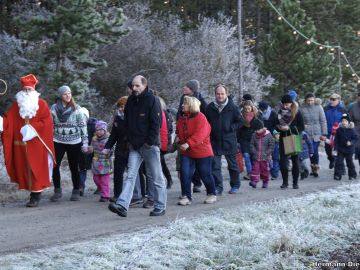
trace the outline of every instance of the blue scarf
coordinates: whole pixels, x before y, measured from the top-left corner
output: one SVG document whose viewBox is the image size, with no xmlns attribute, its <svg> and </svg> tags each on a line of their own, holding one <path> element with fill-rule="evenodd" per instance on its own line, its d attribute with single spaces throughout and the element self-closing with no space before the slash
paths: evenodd
<svg viewBox="0 0 360 270">
<path fill-rule="evenodd" d="M 269 105 L 267 109 L 265 110 L 267 111 L 262 112 L 262 119 L 264 120 L 268 120 L 271 114 L 272 110 L 272 109 Z"/>
</svg>

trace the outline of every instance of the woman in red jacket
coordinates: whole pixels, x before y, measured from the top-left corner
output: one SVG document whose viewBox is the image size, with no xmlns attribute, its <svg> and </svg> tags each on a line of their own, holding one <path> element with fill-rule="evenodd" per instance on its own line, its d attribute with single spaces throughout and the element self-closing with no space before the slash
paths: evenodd
<svg viewBox="0 0 360 270">
<path fill-rule="evenodd" d="M 177 137 L 177 144 L 179 144 L 180 149 L 181 183 L 182 197 L 178 203 L 180 205 L 190 205 L 192 200 L 191 193 L 191 179 L 194 172 L 195 168 L 198 170 L 206 188 L 208 197 L 203 203 L 212 203 L 216 202 L 215 184 L 212 174 L 213 151 L 210 141 L 210 136 L 211 128 L 204 114 L 200 112 L 200 101 L 194 97 L 186 96 L 182 106 L 182 114 L 177 121 L 176 125 Z"/>
</svg>

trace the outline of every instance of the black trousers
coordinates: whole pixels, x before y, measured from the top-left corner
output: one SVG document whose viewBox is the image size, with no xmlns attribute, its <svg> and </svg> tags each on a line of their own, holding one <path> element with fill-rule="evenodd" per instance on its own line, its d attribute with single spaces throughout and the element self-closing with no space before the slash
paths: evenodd
<svg viewBox="0 0 360 270">
<path fill-rule="evenodd" d="M 55 188 L 61 188 L 61 183 L 60 168 L 61 162 L 66 152 L 67 156 L 74 190 L 75 189 L 79 189 L 80 185 L 79 166 L 79 159 L 81 151 L 81 143 L 77 144 L 66 144 L 54 142 L 56 162 L 57 164 L 53 170 L 53 182 Z"/>
<path fill-rule="evenodd" d="M 123 179 L 124 173 L 126 169 L 128 162 L 128 156 L 121 155 L 117 154 L 117 156 L 115 153 L 114 164 L 114 174 L 113 178 L 114 190 L 114 197 L 117 198 L 118 198 L 122 191 L 123 185 Z"/>
<path fill-rule="evenodd" d="M 292 169 L 293 185 L 295 185 L 298 183 L 299 173 L 299 156 L 297 155 L 285 155 L 284 150 L 283 143 L 281 140 L 279 144 L 280 156 L 280 170 L 282 175 L 283 181 L 283 185 L 288 185 L 288 159 L 290 158 L 292 162 Z"/>
<path fill-rule="evenodd" d="M 167 166 L 165 159 L 165 153 L 161 152 L 160 157 L 162 169 L 164 175 L 167 181 L 168 186 L 170 182 L 171 185 L 173 181 L 172 182 L 172 177 L 170 172 Z"/>
<path fill-rule="evenodd" d="M 349 154 L 340 152 L 338 151 L 335 163 L 335 168 L 334 175 L 339 176 L 341 177 L 345 172 L 344 159 L 346 160 L 346 164 L 348 169 L 348 176 L 351 177 L 356 177 L 357 175 L 355 168 L 355 166 L 353 160 L 353 154 Z"/>
</svg>

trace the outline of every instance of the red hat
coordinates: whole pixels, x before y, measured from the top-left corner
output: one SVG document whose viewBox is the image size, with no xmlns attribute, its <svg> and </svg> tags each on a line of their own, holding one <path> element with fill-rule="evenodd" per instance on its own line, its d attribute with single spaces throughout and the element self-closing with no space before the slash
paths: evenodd
<svg viewBox="0 0 360 270">
<path fill-rule="evenodd" d="M 21 80 L 22 89 L 24 89 L 26 87 L 30 87 L 34 89 L 35 89 L 35 86 L 38 82 L 37 78 L 32 74 L 28 74 L 28 75 L 21 77 L 20 82 Z"/>
</svg>

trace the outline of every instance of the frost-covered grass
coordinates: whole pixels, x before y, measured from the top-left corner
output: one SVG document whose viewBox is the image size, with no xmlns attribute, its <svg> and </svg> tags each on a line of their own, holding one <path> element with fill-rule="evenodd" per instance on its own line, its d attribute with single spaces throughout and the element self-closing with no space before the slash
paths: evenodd
<svg viewBox="0 0 360 270">
<path fill-rule="evenodd" d="M 162 227 L 154 227 L 138 232 L 111 236 L 84 242 L 34 251 L 30 253 L 25 253 L 3 256 L 0 260 L 1 269 L 189 269 L 311 269 L 311 263 L 320 259 L 326 259 L 328 252 L 337 249 L 343 249 L 352 243 L 360 241 L 360 184 L 351 184 L 324 192 L 309 194 L 303 197 L 292 198 L 254 204 L 244 207 L 218 211 L 195 219 L 182 219 Z"/>
</svg>

